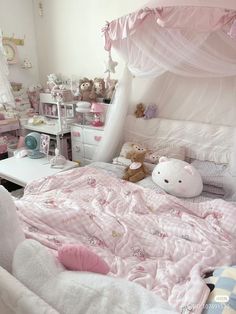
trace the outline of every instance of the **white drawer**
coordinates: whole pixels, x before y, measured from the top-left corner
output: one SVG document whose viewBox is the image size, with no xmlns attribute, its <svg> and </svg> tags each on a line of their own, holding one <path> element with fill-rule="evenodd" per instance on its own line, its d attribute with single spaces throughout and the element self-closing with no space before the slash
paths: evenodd
<svg viewBox="0 0 236 314">
<path fill-rule="evenodd" d="M 84 143 L 94 145 L 99 145 L 99 144 L 101 141 L 104 133 L 103 130 L 89 129 L 84 128 L 83 133 L 83 139 Z"/>
<path fill-rule="evenodd" d="M 92 145 L 84 144 L 84 158 L 89 159 L 93 159 L 94 155 L 96 152 L 97 146 Z"/>
<path fill-rule="evenodd" d="M 71 128 L 71 133 L 74 132 L 78 132 L 82 134 L 84 128 L 80 127 L 82 126 L 72 125 Z"/>
<path fill-rule="evenodd" d="M 84 157 L 84 149 L 83 144 L 78 142 L 77 144 L 76 142 L 76 144 L 72 146 L 72 160 L 75 161 L 79 161 L 77 160 L 81 161 Z"/>
<path fill-rule="evenodd" d="M 97 146 L 85 144 L 80 142 L 76 142 L 76 143 L 72 145 L 72 160 L 75 161 L 85 159 L 92 160 L 96 152 Z"/>
<path fill-rule="evenodd" d="M 74 143 L 81 142 L 83 141 L 83 134 L 82 134 L 79 132 L 71 132 L 71 136 L 72 146 Z"/>
</svg>

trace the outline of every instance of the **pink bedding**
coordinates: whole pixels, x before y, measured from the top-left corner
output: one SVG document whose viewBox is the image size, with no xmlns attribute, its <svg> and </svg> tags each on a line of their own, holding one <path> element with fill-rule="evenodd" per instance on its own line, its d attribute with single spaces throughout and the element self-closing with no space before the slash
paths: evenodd
<svg viewBox="0 0 236 314">
<path fill-rule="evenodd" d="M 195 308 L 194 313 L 200 313 L 209 293 L 208 289 L 201 278 L 205 272 L 221 265 L 236 263 L 236 208 L 231 204 L 219 199 L 202 203 L 189 203 L 168 195 L 159 194 L 153 190 L 143 188 L 134 184 L 107 175 L 107 172 L 88 167 L 83 167 L 36 181 L 27 186 L 24 197 L 16 202 L 20 219 L 27 237 L 36 239 L 50 248 L 55 249 L 65 243 L 83 243 L 104 258 L 111 267 L 110 275 L 114 276 L 123 277 L 140 284 L 167 299 L 170 304 L 180 311 L 187 306 Z"/>
</svg>

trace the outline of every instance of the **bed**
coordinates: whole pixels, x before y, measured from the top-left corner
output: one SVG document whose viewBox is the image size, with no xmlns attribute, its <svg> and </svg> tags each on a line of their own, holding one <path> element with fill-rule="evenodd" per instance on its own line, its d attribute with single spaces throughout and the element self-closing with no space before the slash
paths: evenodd
<svg viewBox="0 0 236 314">
<path fill-rule="evenodd" d="M 194 307 L 195 313 L 201 313 L 210 291 L 202 278 L 204 274 L 221 266 L 235 264 L 235 205 L 220 199 L 204 198 L 204 202 L 191 202 L 161 193 L 155 189 L 143 188 L 141 181 L 138 185 L 118 179 L 122 172 L 122 167 L 104 163 L 94 163 L 89 166 L 71 170 L 33 182 L 26 187 L 23 198 L 15 201 L 18 215 L 26 238 L 35 239 L 54 252 L 61 246 L 68 243 L 74 243 L 84 245 L 103 258 L 110 267 L 109 277 L 121 277 L 129 280 L 136 286 L 142 286 L 151 291 L 151 297 L 155 294 L 167 300 L 175 308 L 180 311 Z M 37 295 L 32 298 L 33 305 L 39 297 L 43 309 L 47 304 L 60 313 L 78 313 L 83 308 L 74 307 L 74 311 L 69 312 L 66 308 L 61 309 L 59 300 L 37 286 L 37 268 L 34 263 L 42 258 L 38 250 L 30 261 L 29 254 L 18 257 L 18 269 L 13 272 L 18 279 L 15 285 L 23 284 L 28 294 L 33 292 Z M 95 274 L 88 278 L 79 277 L 79 282 L 88 283 L 93 287 L 98 285 L 103 292 L 96 302 L 100 305 L 108 286 L 103 287 Z M 141 308 L 139 313 L 148 313 L 152 308 L 155 313 L 165 313 L 162 307 L 162 300 L 158 300 L 158 305 L 150 301 L 153 307 Z M 116 305 L 124 301 L 121 294 L 119 300 L 113 300 L 113 313 L 116 313 Z M 18 299 L 13 298 L 11 285 L 6 285 L 3 290 L 8 289 L 12 300 L 17 304 Z M 102 313 L 109 313 L 111 304 L 105 303 Z M 131 313 L 138 313 L 133 304 L 128 301 Z M 146 302 L 150 296 L 141 294 L 140 302 Z M 88 304 L 87 313 L 93 313 Z M 43 257 L 45 267 L 50 268 Z M 167 308 L 170 313 L 174 313 L 174 309 Z M 67 292 L 66 281 L 62 282 Z M 122 283 L 124 292 L 127 284 Z M 57 284 L 52 291 L 56 294 Z M 109 292 L 115 287 L 113 282 Z M 43 271 L 41 266 L 40 271 L 41 279 Z M 23 297 L 22 304 L 27 305 Z M 90 296 L 90 302 L 95 299 Z M 121 313 L 127 313 L 125 308 Z M 15 280 L 11 276 L 8 280 Z M 6 298 L 4 292 L 1 297 Z M 158 243 L 157 247 L 152 245 Z M 9 277 L 8 273 L 3 275 Z"/>
<path fill-rule="evenodd" d="M 217 313 L 231 313 L 235 312 L 235 272 L 230 266 L 236 264 L 235 165 L 235 123 L 233 114 L 235 109 L 235 57 L 232 42 L 216 31 L 223 29 L 232 35 L 236 8 L 232 1 L 218 1 L 218 7 L 211 12 L 212 5 L 209 0 L 207 10 L 216 20 L 199 34 L 191 37 L 191 33 L 178 31 L 175 39 L 171 22 L 184 19 L 171 19 L 173 1 L 168 1 L 171 8 L 161 21 L 162 9 L 152 9 L 163 4 L 162 0 L 149 2 L 149 7 L 110 23 L 105 27 L 106 47 L 108 51 L 112 46 L 121 51 L 129 66 L 130 72 L 124 76 L 117 88 L 114 104 L 119 102 L 119 106 L 111 106 L 110 117 L 105 128 L 105 134 L 113 134 L 101 143 L 96 162 L 88 166 L 68 171 L 30 183 L 26 188 L 23 198 L 14 201 L 4 192 L 7 207 L 0 197 L 1 214 L 6 220 L 0 219 L 0 231 L 4 230 L 7 245 L 14 238 L 8 258 L 10 265 L 7 272 L 1 268 L 1 309 L 3 313 L 59 313 L 63 314 L 90 313 L 162 314 L 167 313 Z M 224 196 L 206 192 L 194 199 L 180 199 L 165 193 L 153 184 L 150 176 L 135 184 L 121 180 L 125 166 L 102 162 L 118 155 L 118 145 L 129 140 L 158 150 L 167 145 L 180 145 L 185 147 L 188 162 L 210 162 L 227 168 L 227 179 L 223 185 L 227 192 Z M 170 93 L 174 98 L 169 97 L 170 108 L 160 112 L 160 117 L 151 120 L 137 119 L 126 113 L 134 109 L 126 104 L 132 75 L 159 75 L 173 70 L 174 75 L 185 75 L 185 81 L 178 77 L 180 86 L 188 86 L 186 93 Z M 111 269 L 107 276 L 93 273 L 66 271 L 55 257 L 59 248 L 69 243 L 74 243 L 85 246 L 105 260 Z M 174 55 L 182 54 L 183 45 L 178 45 L 169 51 L 163 40 L 151 50 L 144 47 L 146 37 L 137 35 L 139 30 L 144 34 L 157 13 L 159 26 L 166 22 L 172 45 L 176 38 L 184 39 L 187 55 L 179 61 Z M 210 58 L 215 39 L 223 41 L 228 49 L 225 57 L 221 50 L 214 53 L 214 58 Z M 224 297 L 210 294 L 210 289 L 222 281 L 221 274 L 229 281 L 218 289 Z M 163 53 L 166 58 L 160 58 L 161 69 L 152 54 L 158 48 L 172 54 Z M 188 100 L 188 115 L 177 110 L 184 97 Z M 199 1 L 192 0 L 191 14 L 198 14 Z M 224 110 L 221 105 L 223 99 L 226 107 L 231 109 L 224 121 L 222 117 Z M 176 78 L 168 75 L 167 90 Z M 178 6 L 189 5 L 189 1 L 178 1 Z M 195 79 L 201 77 L 202 73 L 204 78 L 197 87 Z M 160 100 L 161 105 L 166 102 L 164 91 Z M 210 40 L 201 51 L 201 46 L 209 36 Z M 196 18 L 192 26 L 200 27 Z M 199 52 L 201 57 L 197 58 L 193 51 Z M 181 11 L 173 11 L 179 18 Z M 197 94 L 199 102 L 192 101 Z M 132 48 L 139 45 L 138 53 Z M 144 53 L 150 53 L 148 60 Z M 195 113 L 201 104 L 200 112 Z M 194 81 L 189 77 L 194 74 Z M 211 122 L 208 115 L 213 115 Z M 209 276 L 206 282 L 204 276 Z"/>
</svg>

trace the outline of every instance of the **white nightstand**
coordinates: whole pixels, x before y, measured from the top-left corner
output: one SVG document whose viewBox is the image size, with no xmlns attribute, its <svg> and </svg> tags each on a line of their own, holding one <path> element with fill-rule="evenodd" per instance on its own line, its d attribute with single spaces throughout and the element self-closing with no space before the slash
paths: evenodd
<svg viewBox="0 0 236 314">
<path fill-rule="evenodd" d="M 54 175 L 62 171 L 68 170 L 78 166 L 78 163 L 70 161 L 67 161 L 62 169 L 51 168 L 51 167 L 47 158 L 32 159 L 28 157 L 18 158 L 12 157 L 0 161 L 0 177 L 24 187 L 30 182 L 34 180 L 42 178 L 47 176 Z"/>
<path fill-rule="evenodd" d="M 95 127 L 84 125 L 72 124 L 71 129 L 72 154 L 72 160 L 74 161 L 78 161 L 83 165 L 85 165 L 91 163 L 97 148 L 101 141 L 104 134 L 104 131 L 102 127 Z"/>
</svg>

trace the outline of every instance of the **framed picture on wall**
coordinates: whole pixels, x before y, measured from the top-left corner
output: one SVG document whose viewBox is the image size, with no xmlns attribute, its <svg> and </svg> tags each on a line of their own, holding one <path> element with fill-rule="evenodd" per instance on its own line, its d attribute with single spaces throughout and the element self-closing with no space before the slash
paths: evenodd
<svg viewBox="0 0 236 314">
<path fill-rule="evenodd" d="M 11 40 L 9 39 L 4 39 L 3 37 L 3 45 L 5 52 L 8 64 L 14 64 L 18 63 L 18 53 L 16 44 Z"/>
</svg>

